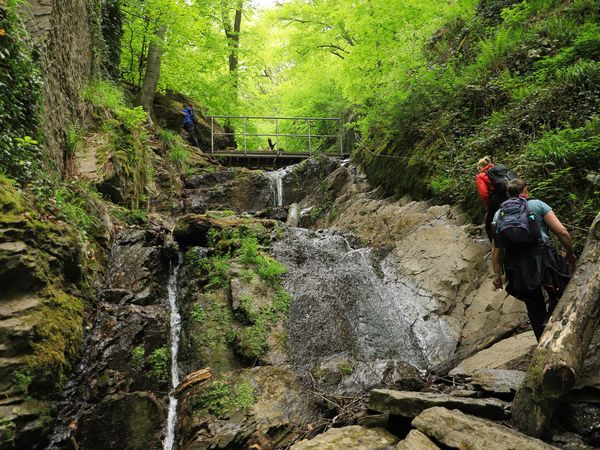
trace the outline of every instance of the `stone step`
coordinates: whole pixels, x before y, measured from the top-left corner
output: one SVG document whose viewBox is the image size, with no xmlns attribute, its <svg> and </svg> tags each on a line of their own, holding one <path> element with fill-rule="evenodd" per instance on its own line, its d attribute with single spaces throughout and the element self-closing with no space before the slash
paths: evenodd
<svg viewBox="0 0 600 450">
<path fill-rule="evenodd" d="M 471 449 L 504 450 L 524 449 L 531 450 L 550 450 L 558 448 L 489 420 L 469 415 L 457 410 L 452 410 L 442 407 L 434 407 L 424 411 L 411 422 L 413 426 L 436 442 L 450 448 Z"/>
<path fill-rule="evenodd" d="M 368 407 L 373 410 L 383 413 L 398 415 L 406 417 L 415 417 L 425 410 L 435 406 L 442 406 L 453 409 L 458 409 L 465 412 L 493 419 L 501 420 L 508 417 L 508 413 L 509 403 L 493 398 L 480 399 L 459 397 L 443 394 L 424 392 L 416 392 L 400 391 L 385 389 L 375 389 L 371 391 L 368 403 Z"/>
<path fill-rule="evenodd" d="M 4 300 L 0 302 L 0 320 L 18 317 L 31 312 L 40 305 L 42 301 L 41 298 L 34 293 L 27 293 L 18 295 L 10 299 Z"/>
<path fill-rule="evenodd" d="M 23 316 L 4 320 L 0 320 L 0 358 L 10 358 L 25 354 L 30 354 L 32 351 L 30 342 L 33 335 L 37 318 L 30 316 Z"/>
</svg>

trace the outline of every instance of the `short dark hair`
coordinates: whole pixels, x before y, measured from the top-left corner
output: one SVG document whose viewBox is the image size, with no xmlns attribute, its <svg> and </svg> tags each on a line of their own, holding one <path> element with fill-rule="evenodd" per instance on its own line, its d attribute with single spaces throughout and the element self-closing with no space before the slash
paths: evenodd
<svg viewBox="0 0 600 450">
<path fill-rule="evenodd" d="M 508 197 L 517 197 L 524 191 L 528 184 L 521 178 L 516 178 L 509 181 L 506 188 Z"/>
</svg>

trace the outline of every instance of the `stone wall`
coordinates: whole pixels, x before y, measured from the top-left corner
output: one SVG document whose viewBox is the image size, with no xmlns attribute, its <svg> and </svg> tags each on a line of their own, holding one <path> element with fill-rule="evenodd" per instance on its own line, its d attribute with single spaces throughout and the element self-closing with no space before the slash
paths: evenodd
<svg viewBox="0 0 600 450">
<path fill-rule="evenodd" d="M 82 88 L 90 81 L 95 66 L 94 41 L 91 24 L 93 7 L 92 0 L 31 0 L 20 7 L 26 28 L 34 42 L 35 52 L 43 78 L 42 98 L 40 106 L 46 149 L 56 169 L 64 173 L 69 164 L 67 138 L 68 130 L 80 121 L 82 116 L 80 97 Z"/>
</svg>

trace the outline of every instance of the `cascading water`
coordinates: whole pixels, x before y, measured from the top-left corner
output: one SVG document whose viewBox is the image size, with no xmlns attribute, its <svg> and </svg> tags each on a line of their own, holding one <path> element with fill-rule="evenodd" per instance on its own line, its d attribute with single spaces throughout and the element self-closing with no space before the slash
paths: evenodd
<svg viewBox="0 0 600 450">
<path fill-rule="evenodd" d="M 177 304 L 177 281 L 179 269 L 182 261 L 182 254 L 179 254 L 178 264 L 172 268 L 168 285 L 168 300 L 170 311 L 171 361 L 171 384 L 173 390 L 179 385 L 178 359 L 178 352 L 181 327 L 181 319 Z M 164 450 L 172 450 L 174 446 L 175 434 L 175 428 L 177 417 L 177 399 L 172 391 L 169 396 L 169 405 L 166 435 L 163 447 Z"/>
<path fill-rule="evenodd" d="M 271 184 L 271 188 L 273 192 L 274 198 L 273 207 L 283 207 L 283 180 L 293 169 L 295 165 L 291 166 L 287 166 L 272 172 L 266 172 L 265 174 L 269 179 Z"/>
</svg>

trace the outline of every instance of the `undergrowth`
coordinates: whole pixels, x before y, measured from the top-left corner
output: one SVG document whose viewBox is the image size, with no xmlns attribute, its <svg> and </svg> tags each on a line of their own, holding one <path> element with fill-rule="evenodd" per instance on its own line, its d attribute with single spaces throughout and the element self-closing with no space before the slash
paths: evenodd
<svg viewBox="0 0 600 450">
<path fill-rule="evenodd" d="M 550 204 L 575 237 L 575 247 L 580 250 L 586 230 L 600 208 L 600 186 L 592 181 L 600 171 L 600 148 L 597 135 L 600 110 L 600 11 L 592 0 L 559 1 L 537 0 L 504 3 L 513 6 L 503 9 L 492 6 L 501 2 L 481 2 L 478 14 L 449 23 L 426 48 L 427 63 L 413 73 L 400 88 L 406 93 L 395 106 L 392 115 L 372 124 L 368 145 L 375 154 L 387 155 L 393 158 L 376 157 L 360 146 L 356 155 L 371 179 L 382 186 L 388 194 L 409 194 L 416 198 L 461 204 L 473 220 L 481 221 L 484 211 L 475 188 L 476 160 L 490 154 L 496 163 L 506 164 L 528 181 L 532 194 Z"/>
</svg>

